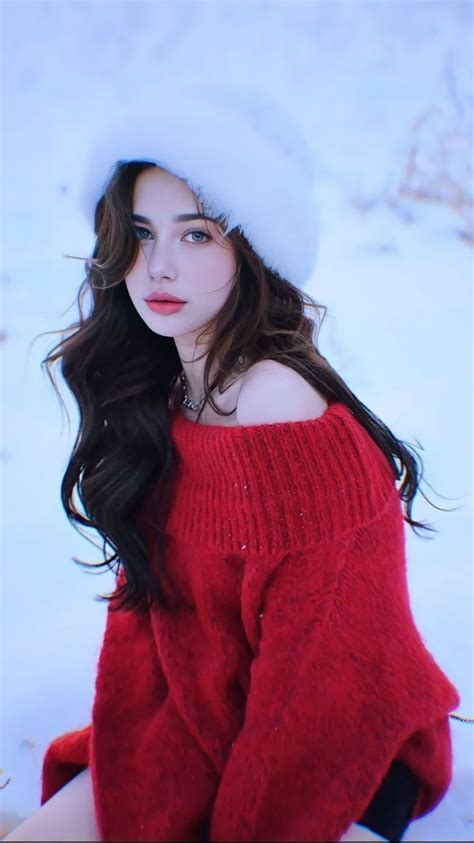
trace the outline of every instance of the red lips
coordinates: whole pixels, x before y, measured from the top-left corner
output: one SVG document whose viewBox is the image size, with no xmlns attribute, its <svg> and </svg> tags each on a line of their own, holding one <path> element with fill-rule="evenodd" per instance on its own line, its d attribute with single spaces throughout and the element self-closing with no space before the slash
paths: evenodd
<svg viewBox="0 0 474 843">
<path fill-rule="evenodd" d="M 150 294 L 144 299 L 148 302 L 153 301 L 161 301 L 165 302 L 168 301 L 181 303 L 185 303 L 185 301 L 177 297 L 170 293 L 158 292 L 154 292 Z"/>
</svg>

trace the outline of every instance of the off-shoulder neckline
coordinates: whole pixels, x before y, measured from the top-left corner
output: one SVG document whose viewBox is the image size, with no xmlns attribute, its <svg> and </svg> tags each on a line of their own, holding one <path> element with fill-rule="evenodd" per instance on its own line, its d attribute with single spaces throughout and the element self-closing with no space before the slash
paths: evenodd
<svg viewBox="0 0 474 843">
<path fill-rule="evenodd" d="M 335 416 L 354 418 L 347 405 L 340 401 L 336 401 L 329 404 L 324 413 L 320 416 L 310 419 L 263 423 L 248 425 L 229 425 L 205 424 L 191 420 L 178 412 L 171 416 L 170 422 L 173 431 L 206 436 L 224 436 L 257 434 L 262 431 L 279 433 L 279 431 L 312 429 L 325 424 Z"/>
<path fill-rule="evenodd" d="M 175 413 L 171 418 L 170 433 L 176 452 L 176 503 L 168 515 L 167 532 L 194 546 L 203 546 L 225 552 L 245 552 L 261 554 L 266 558 L 288 548 L 305 547 L 314 542 L 346 532 L 368 523 L 381 513 L 391 495 L 396 494 L 392 470 L 386 458 L 347 404 L 337 401 L 330 403 L 324 413 L 316 418 L 249 425 L 205 425 Z"/>
</svg>

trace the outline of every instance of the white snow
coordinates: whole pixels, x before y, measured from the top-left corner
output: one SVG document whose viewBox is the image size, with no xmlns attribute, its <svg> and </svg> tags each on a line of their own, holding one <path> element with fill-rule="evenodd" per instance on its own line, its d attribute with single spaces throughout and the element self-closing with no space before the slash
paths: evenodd
<svg viewBox="0 0 474 843">
<path fill-rule="evenodd" d="M 86 574 L 70 557 L 99 562 L 102 553 L 69 525 L 60 502 L 59 487 L 75 435 L 78 414 L 65 395 L 71 418 L 70 430 L 39 362 L 60 335 L 33 340 L 41 331 L 60 330 L 78 318 L 74 300 L 83 276 L 83 265 L 62 255 L 90 256 L 93 242 L 76 204 L 81 162 L 100 115 L 140 105 L 152 110 L 165 79 L 177 76 L 198 93 L 208 78 L 240 80 L 268 89 L 300 118 L 318 161 L 318 195 L 322 223 L 318 264 L 307 292 L 328 307 L 319 346 L 355 393 L 402 440 L 423 445 L 424 493 L 441 511 L 416 496 L 412 515 L 439 530 L 423 540 L 407 528 L 408 576 L 414 616 L 426 645 L 461 694 L 460 714 L 473 716 L 472 537 L 472 252 L 474 233 L 472 210 L 472 4 L 465 2 L 335 2 L 199 2 L 65 2 L 3 2 L 2 213 L 1 323 L 3 364 L 2 519 L 2 656 L 0 785 L 11 779 L 2 790 L 1 834 L 39 808 L 41 760 L 52 737 L 88 723 L 106 607 L 93 596 L 112 589 L 113 574 Z M 437 809 L 411 825 L 405 840 L 473 840 L 473 725 L 451 720 L 454 757 L 453 783 Z"/>
</svg>

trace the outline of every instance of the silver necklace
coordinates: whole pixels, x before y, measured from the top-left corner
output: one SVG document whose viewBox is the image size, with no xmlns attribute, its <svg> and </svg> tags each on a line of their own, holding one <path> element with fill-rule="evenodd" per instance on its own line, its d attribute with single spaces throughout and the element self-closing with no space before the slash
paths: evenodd
<svg viewBox="0 0 474 843">
<path fill-rule="evenodd" d="M 184 369 L 182 369 L 179 376 L 180 378 L 183 390 L 183 404 L 190 410 L 195 412 L 199 411 L 202 405 L 204 399 L 205 393 L 203 393 L 198 400 L 190 398 L 187 392 L 185 375 L 184 373 Z M 245 361 L 242 355 L 238 359 L 238 363 L 241 364 Z"/>
</svg>

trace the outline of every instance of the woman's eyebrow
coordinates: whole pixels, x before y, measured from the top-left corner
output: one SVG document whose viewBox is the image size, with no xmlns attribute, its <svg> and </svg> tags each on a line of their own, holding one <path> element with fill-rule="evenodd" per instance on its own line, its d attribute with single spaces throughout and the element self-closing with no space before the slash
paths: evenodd
<svg viewBox="0 0 474 843">
<path fill-rule="evenodd" d="M 198 219 L 208 220 L 214 222 L 214 219 L 204 214 L 193 212 L 191 213 L 185 213 L 179 214 L 172 218 L 172 221 L 177 223 L 180 222 L 185 222 Z M 132 220 L 139 222 L 143 222 L 147 224 L 152 225 L 151 220 L 150 220 L 144 216 L 137 214 L 132 214 Z"/>
</svg>

